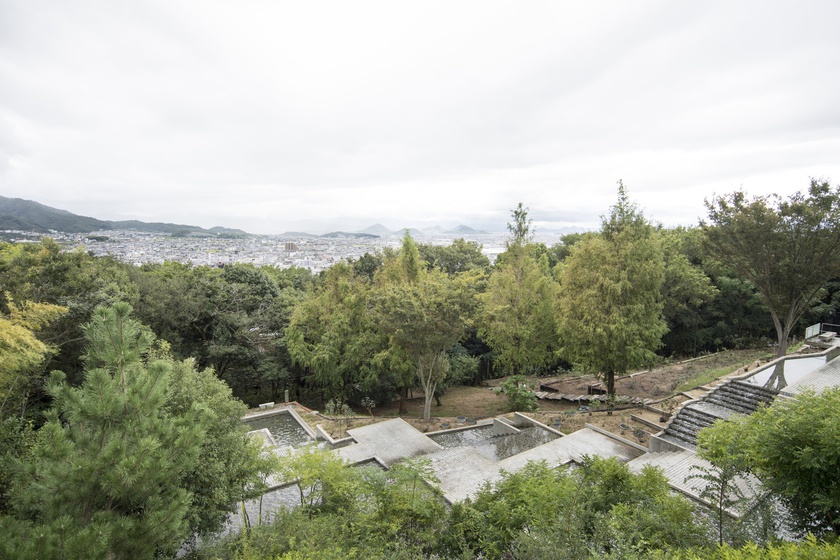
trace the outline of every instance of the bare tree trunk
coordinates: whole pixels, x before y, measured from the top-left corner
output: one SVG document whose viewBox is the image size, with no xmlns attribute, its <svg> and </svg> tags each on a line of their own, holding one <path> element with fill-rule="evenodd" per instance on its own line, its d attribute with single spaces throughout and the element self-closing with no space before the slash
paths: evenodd
<svg viewBox="0 0 840 560">
<path fill-rule="evenodd" d="M 424 421 L 429 422 L 431 413 L 431 404 L 433 399 L 434 389 L 437 383 L 431 383 L 430 390 L 426 390 L 425 393 L 424 411 L 423 416 Z"/>
<path fill-rule="evenodd" d="M 613 397 L 615 396 L 615 373 L 611 371 L 606 373 L 607 389 L 607 395 Z"/>
<path fill-rule="evenodd" d="M 400 395 L 399 412 L 397 414 L 402 415 L 406 414 L 406 401 L 408 390 L 407 384 L 404 384 L 401 390 Z"/>
<path fill-rule="evenodd" d="M 787 386 L 787 383 L 784 375 L 785 371 L 785 361 L 783 360 L 776 364 L 773 372 L 768 380 L 763 387 L 774 390 L 780 391 Z"/>
<path fill-rule="evenodd" d="M 784 325 L 776 313 L 771 310 L 771 314 L 777 335 L 777 350 L 776 357 L 783 357 L 787 354 L 789 333 L 791 326 L 791 322 L 787 321 Z"/>
</svg>

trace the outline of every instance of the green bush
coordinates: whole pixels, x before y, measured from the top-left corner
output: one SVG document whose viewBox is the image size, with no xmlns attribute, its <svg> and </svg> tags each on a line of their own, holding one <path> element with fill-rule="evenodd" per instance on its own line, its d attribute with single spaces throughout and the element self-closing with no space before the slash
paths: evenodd
<svg viewBox="0 0 840 560">
<path fill-rule="evenodd" d="M 532 412 L 538 410 L 537 400 L 536 396 L 527 385 L 526 379 L 521 375 L 515 375 L 501 383 L 501 388 L 508 399 L 511 411 L 521 411 Z"/>
</svg>

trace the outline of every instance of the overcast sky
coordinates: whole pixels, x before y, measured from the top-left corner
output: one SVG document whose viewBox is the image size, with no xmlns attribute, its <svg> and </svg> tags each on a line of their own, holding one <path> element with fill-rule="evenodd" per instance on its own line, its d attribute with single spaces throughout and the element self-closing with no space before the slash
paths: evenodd
<svg viewBox="0 0 840 560">
<path fill-rule="evenodd" d="M 741 189 L 751 194 L 789 193 L 806 188 L 811 176 L 840 181 L 840 2 L 632 1 L 607 2 L 385 1 L 126 1 L 0 0 L 0 195 L 23 198 L 101 219 L 134 219 L 241 228 L 254 233 L 359 229 L 379 221 L 390 228 L 465 225 L 503 230 L 512 208 L 522 200 L 539 231 L 571 227 L 595 228 L 616 197 L 616 182 L 621 179 L 650 219 L 668 225 L 694 225 L 704 214 L 704 198 Z"/>
</svg>

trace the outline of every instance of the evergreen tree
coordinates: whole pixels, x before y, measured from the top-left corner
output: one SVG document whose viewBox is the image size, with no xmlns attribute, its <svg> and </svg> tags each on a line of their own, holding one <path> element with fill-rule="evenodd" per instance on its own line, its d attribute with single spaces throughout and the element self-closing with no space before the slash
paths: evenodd
<svg viewBox="0 0 840 560">
<path fill-rule="evenodd" d="M 619 196 L 608 217 L 603 218 L 601 235 L 587 237 L 573 246 L 570 256 L 558 268 L 557 275 L 561 286 L 557 316 L 562 356 L 576 364 L 603 374 L 609 396 L 615 393 L 615 373 L 651 363 L 667 329 L 663 316 L 662 289 L 665 270 L 662 248 L 652 229 L 634 203 L 630 203 L 624 185 L 619 180 Z"/>
<path fill-rule="evenodd" d="M 47 389 L 55 401 L 31 451 L 21 462 L 13 495 L 15 517 L 2 519 L 0 550 L 7 555 L 13 550 L 16 557 L 59 558 L 149 558 L 159 552 L 173 552 L 190 533 L 189 512 L 194 494 L 182 485 L 187 474 L 195 470 L 206 436 L 203 420 L 209 412 L 204 402 L 194 402 L 181 414 L 174 414 L 168 404 L 172 365 L 164 360 L 145 361 L 152 342 L 152 334 L 131 318 L 129 304 L 116 304 L 111 308 L 99 308 L 84 330 L 88 338 L 85 379 L 80 388 L 69 387 L 62 372 L 54 372 Z"/>
<path fill-rule="evenodd" d="M 510 247 L 504 261 L 492 273 L 485 292 L 479 295 L 482 306 L 482 318 L 479 328 L 479 334 L 496 353 L 496 362 L 515 376 L 523 371 L 546 366 L 553 361 L 557 345 L 557 340 L 554 307 L 558 286 L 549 273 L 546 254 L 537 260 L 526 247 Z"/>
<path fill-rule="evenodd" d="M 507 224 L 508 231 L 510 232 L 510 237 L 507 243 L 507 247 L 522 247 L 528 244 L 533 237 L 532 220 L 528 218 L 528 208 L 523 207 L 522 202 L 519 202 L 517 208 L 511 211 L 512 222 Z"/>
</svg>

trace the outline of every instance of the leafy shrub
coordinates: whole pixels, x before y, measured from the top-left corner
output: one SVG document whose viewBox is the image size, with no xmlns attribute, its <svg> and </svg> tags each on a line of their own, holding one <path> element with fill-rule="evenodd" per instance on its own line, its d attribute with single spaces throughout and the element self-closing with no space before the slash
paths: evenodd
<svg viewBox="0 0 840 560">
<path fill-rule="evenodd" d="M 501 383 L 501 388 L 507 397 L 511 411 L 521 411 L 532 412 L 537 410 L 538 408 L 536 395 L 528 387 L 526 380 L 523 375 L 514 375 Z"/>
</svg>

